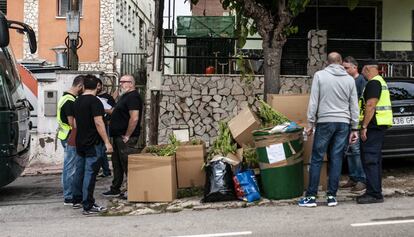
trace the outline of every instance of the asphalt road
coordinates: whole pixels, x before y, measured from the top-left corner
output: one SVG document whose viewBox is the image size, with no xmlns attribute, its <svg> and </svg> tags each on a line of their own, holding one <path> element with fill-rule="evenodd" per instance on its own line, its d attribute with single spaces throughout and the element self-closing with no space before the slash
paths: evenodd
<svg viewBox="0 0 414 237">
<path fill-rule="evenodd" d="M 360 206 L 352 202 L 340 203 L 336 208 L 321 206 L 314 208 L 300 208 L 296 206 L 266 207 L 256 207 L 237 209 L 196 211 L 139 216 L 95 217 L 84 217 L 79 210 L 63 206 L 59 181 L 59 176 L 52 175 L 48 176 L 34 176 L 22 177 L 12 184 L 0 190 L 0 236 L 109 236 L 113 237 L 120 236 L 219 236 L 414 236 L 414 198 L 406 197 L 386 199 L 386 203 Z M 96 197 L 99 204 L 106 204 L 106 199 L 98 195 L 108 187 L 111 179 L 100 179 L 97 184 Z"/>
</svg>

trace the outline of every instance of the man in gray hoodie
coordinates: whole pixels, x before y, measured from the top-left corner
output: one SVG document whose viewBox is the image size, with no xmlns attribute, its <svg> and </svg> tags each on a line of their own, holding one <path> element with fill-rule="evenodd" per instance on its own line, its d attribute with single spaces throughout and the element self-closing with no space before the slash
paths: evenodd
<svg viewBox="0 0 414 237">
<path fill-rule="evenodd" d="M 314 127 L 315 131 L 309 175 L 309 185 L 305 197 L 298 202 L 299 206 L 312 207 L 317 206 L 316 199 L 319 183 L 320 174 L 323 158 L 329 147 L 329 179 L 327 195 L 328 206 L 337 206 L 336 195 L 338 188 L 341 171 L 345 145 L 349 142 L 354 144 L 358 139 L 358 135 L 359 109 L 358 105 L 357 92 L 354 79 L 348 74 L 342 65 L 342 58 L 340 54 L 333 52 L 328 55 L 328 67 L 315 73 L 312 84 L 310 99 L 308 107 L 308 125 L 306 132 L 308 136 L 312 135 Z"/>
</svg>

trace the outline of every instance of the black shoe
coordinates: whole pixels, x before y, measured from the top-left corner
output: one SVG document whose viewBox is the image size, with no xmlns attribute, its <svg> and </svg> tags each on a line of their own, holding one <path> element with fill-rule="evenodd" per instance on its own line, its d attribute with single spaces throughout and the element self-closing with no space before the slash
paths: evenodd
<svg viewBox="0 0 414 237">
<path fill-rule="evenodd" d="M 120 191 L 116 191 L 110 190 L 101 194 L 104 196 L 107 197 L 119 197 L 121 193 Z"/>
<path fill-rule="evenodd" d="M 356 202 L 359 204 L 368 204 L 379 203 L 383 203 L 384 201 L 384 199 L 382 198 L 376 198 L 366 194 L 363 195 L 358 197 L 357 196 Z"/>
<path fill-rule="evenodd" d="M 102 174 L 104 173 L 100 174 L 96 177 L 106 178 L 104 177 L 110 177 L 111 176 L 110 172 L 109 174 Z"/>
<path fill-rule="evenodd" d="M 73 209 L 79 209 L 83 207 L 81 203 L 73 203 L 73 207 L 72 205 Z"/>
<path fill-rule="evenodd" d="M 104 207 L 102 207 L 96 204 L 93 204 L 92 208 L 88 210 L 85 210 L 81 213 L 84 215 L 95 215 L 106 211 L 108 210 Z"/>
<path fill-rule="evenodd" d="M 73 200 L 71 199 L 64 199 L 64 206 L 72 206 L 73 204 Z"/>
</svg>

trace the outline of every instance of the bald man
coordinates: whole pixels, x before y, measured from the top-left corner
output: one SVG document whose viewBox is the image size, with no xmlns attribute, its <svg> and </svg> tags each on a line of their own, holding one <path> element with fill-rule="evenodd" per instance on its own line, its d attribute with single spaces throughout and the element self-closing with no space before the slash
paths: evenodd
<svg viewBox="0 0 414 237">
<path fill-rule="evenodd" d="M 131 75 L 124 75 L 119 79 L 121 97 L 119 99 L 111 114 L 110 133 L 111 137 L 113 137 L 113 147 L 114 151 L 112 157 L 113 174 L 114 173 L 112 184 L 109 191 L 103 193 L 104 196 L 109 197 L 116 197 L 121 195 L 121 188 L 124 178 L 124 174 L 127 175 L 128 165 L 128 155 L 136 151 L 136 147 L 140 131 L 140 120 L 143 106 L 141 98 L 135 87 L 135 78 Z"/>
<path fill-rule="evenodd" d="M 356 85 L 353 78 L 350 76 L 342 65 L 342 58 L 340 54 L 333 52 L 328 55 L 328 67 L 315 73 L 312 84 L 310 99 L 308 107 L 308 126 L 305 130 L 310 137 L 315 127 L 314 141 L 312 151 L 309 175 L 309 185 L 306 192 L 306 196 L 299 201 L 299 206 L 308 207 L 317 207 L 316 199 L 319 183 L 319 179 L 324 155 L 329 150 L 329 179 L 327 195 L 327 202 L 328 206 L 337 206 L 336 195 L 338 188 L 345 148 L 348 142 L 355 143 L 358 139 L 358 118 L 359 112 Z"/>
</svg>

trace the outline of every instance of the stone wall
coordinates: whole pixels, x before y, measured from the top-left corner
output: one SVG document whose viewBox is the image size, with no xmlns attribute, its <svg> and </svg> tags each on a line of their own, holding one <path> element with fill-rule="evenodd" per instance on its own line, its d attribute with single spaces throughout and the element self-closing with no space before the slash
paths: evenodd
<svg viewBox="0 0 414 237">
<path fill-rule="evenodd" d="M 327 60 L 327 31 L 325 30 L 312 30 L 308 32 L 308 68 L 307 66 L 308 74 L 309 76 L 313 76 L 316 71 L 321 70 L 324 66 L 324 65 Z"/>
<path fill-rule="evenodd" d="M 161 92 L 158 144 L 162 144 L 167 143 L 168 136 L 174 130 L 188 129 L 190 138 L 196 138 L 204 140 L 208 145 L 212 143 L 217 135 L 219 121 L 227 121 L 237 114 L 243 107 L 250 105 L 255 112 L 259 103 L 254 98 L 263 98 L 263 88 L 264 76 L 256 76 L 251 84 L 247 84 L 241 80 L 239 75 L 164 75 L 164 80 Z M 282 86 L 281 93 L 288 94 L 309 93 L 311 81 L 308 76 L 282 76 Z"/>
<path fill-rule="evenodd" d="M 24 3 L 24 22 L 32 27 L 35 33 L 37 39 L 39 39 L 38 35 L 39 21 L 38 23 L 39 13 L 39 0 L 25 0 Z M 29 45 L 27 37 L 23 37 L 24 41 L 23 52 L 23 60 L 30 60 L 37 59 L 38 57 L 38 50 L 35 54 L 31 54 Z"/>
</svg>

